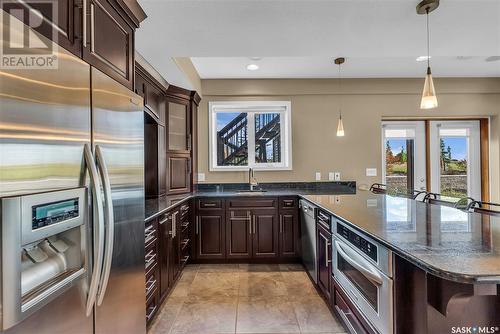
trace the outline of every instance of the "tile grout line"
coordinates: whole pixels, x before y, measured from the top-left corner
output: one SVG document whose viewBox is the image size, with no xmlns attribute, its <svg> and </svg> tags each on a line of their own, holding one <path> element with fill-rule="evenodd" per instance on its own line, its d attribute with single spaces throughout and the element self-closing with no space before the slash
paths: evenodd
<svg viewBox="0 0 500 334">
<path fill-rule="evenodd" d="M 185 299 L 182 303 L 182 304 L 175 316 L 172 322 L 172 325 L 169 330 L 167 334 L 171 334 L 174 327 L 175 323 L 181 312 L 185 304 Z M 192 283 L 193 285 L 194 280 L 198 274 L 198 270 L 196 270 L 193 280 L 189 285 L 187 296 L 184 298 L 187 299 L 189 298 L 189 293 Z M 168 300 L 168 297 L 167 298 Z"/>
</svg>

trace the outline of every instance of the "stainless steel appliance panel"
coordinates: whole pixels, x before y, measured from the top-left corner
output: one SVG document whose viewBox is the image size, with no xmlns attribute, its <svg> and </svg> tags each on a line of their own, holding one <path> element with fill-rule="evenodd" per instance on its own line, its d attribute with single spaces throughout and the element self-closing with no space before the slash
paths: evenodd
<svg viewBox="0 0 500 334">
<path fill-rule="evenodd" d="M 1 213 L 2 223 L 1 227 L 2 265 L 1 277 L 2 283 L 1 305 L 2 311 L 2 319 L 1 328 L 5 329 L 4 333 L 64 333 L 78 328 L 80 333 L 93 333 L 93 318 L 85 316 L 85 306 L 87 294 L 87 272 L 89 260 L 85 251 L 87 236 L 88 209 L 86 187 L 17 197 L 1 198 Z M 37 207 L 41 207 L 41 212 L 58 214 L 56 216 L 50 216 L 43 226 L 33 221 Z M 77 202 L 77 210 L 72 214 L 65 212 L 59 207 L 55 207 L 57 202 Z M 34 225 L 33 229 L 25 227 Z"/>
<path fill-rule="evenodd" d="M 333 272 L 334 278 L 370 325 L 379 333 L 389 334 L 393 332 L 393 291 L 392 268 L 392 252 L 382 245 L 371 238 L 353 229 L 342 222 L 336 220 L 332 225 L 334 233 L 332 255 L 334 261 Z"/>
<path fill-rule="evenodd" d="M 302 260 L 304 265 L 308 271 L 311 278 L 317 283 L 317 268 L 316 257 L 317 259 L 316 250 L 316 225 L 315 214 L 317 208 L 306 201 L 300 200 L 299 204 L 301 211 L 300 221 L 301 223 L 301 240 Z"/>
<path fill-rule="evenodd" d="M 108 179 L 103 180 L 104 188 L 108 182 L 111 191 L 112 211 L 107 214 L 105 252 L 103 280 L 101 281 L 95 315 L 95 333 L 146 333 L 145 313 L 144 234 L 144 155 L 142 98 L 134 94 L 122 85 L 111 79 L 98 70 L 92 68 L 92 104 L 93 142 L 94 150 L 101 175 L 108 175 Z M 106 263 L 111 259 L 109 270 L 109 280 L 106 279 Z M 112 242 L 112 253 L 108 250 Z"/>
<path fill-rule="evenodd" d="M 22 69 L 0 70 L 0 197 L 13 196 L 60 189 L 79 187 L 82 168 L 83 145 L 90 142 L 90 66 L 61 48 L 54 47 L 58 60 L 58 69 L 40 69 L 28 70 Z M 42 35 L 38 38 L 48 41 Z M 16 29 L 15 25 L 10 29 Z"/>
</svg>

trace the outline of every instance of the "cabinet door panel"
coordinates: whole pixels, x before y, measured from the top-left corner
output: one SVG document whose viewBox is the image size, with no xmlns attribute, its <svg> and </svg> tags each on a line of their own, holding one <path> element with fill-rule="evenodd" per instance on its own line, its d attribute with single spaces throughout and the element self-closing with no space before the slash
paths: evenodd
<svg viewBox="0 0 500 334">
<path fill-rule="evenodd" d="M 187 101 L 178 102 L 174 101 L 169 101 L 167 105 L 168 115 L 168 140 L 169 144 L 168 147 L 169 151 L 183 152 L 187 152 L 191 149 L 189 125 L 188 123 L 189 119 L 189 107 Z"/>
<path fill-rule="evenodd" d="M 326 230 L 322 227 L 318 225 L 317 230 L 317 255 L 318 281 L 318 285 L 329 301 L 330 299 L 330 293 L 331 289 L 330 285 L 330 278 L 332 270 L 331 261 L 331 234 Z"/>
<path fill-rule="evenodd" d="M 173 286 L 178 275 L 180 271 L 180 251 L 179 218 L 179 210 L 176 210 L 169 213 L 170 226 L 171 230 L 169 232 L 170 237 L 169 262 L 169 285 Z"/>
<path fill-rule="evenodd" d="M 280 216 L 280 257 L 298 257 L 299 234 L 298 227 L 299 229 L 298 219 L 298 215 L 296 211 L 292 210 L 283 210 Z"/>
<path fill-rule="evenodd" d="M 60 1 L 28 1 L 24 2 L 18 1 L 6 1 L 2 2 L 2 9 L 7 13 L 11 13 L 32 29 L 62 47 L 81 58 L 81 41 L 79 37 L 80 32 L 77 28 L 81 20 L 82 13 L 75 4 L 74 0 Z M 49 41 L 42 40 L 43 44 Z M 43 18 L 39 17 L 40 14 Z"/>
<path fill-rule="evenodd" d="M 278 254 L 278 218 L 275 210 L 269 210 L 262 209 L 258 210 L 253 210 L 253 257 L 276 257 Z"/>
<path fill-rule="evenodd" d="M 191 169 L 190 155 L 183 155 L 167 154 L 167 168 L 168 174 L 167 187 L 167 191 L 169 194 L 182 193 L 189 192 L 191 187 L 190 181 Z"/>
<path fill-rule="evenodd" d="M 197 252 L 197 258 L 202 259 L 218 259 L 225 258 L 225 242 L 224 217 L 222 213 L 219 214 L 215 213 L 206 213 L 200 212 L 197 217 L 196 228 Z"/>
<path fill-rule="evenodd" d="M 89 0 L 87 9 L 86 34 L 84 38 L 85 44 L 83 50 L 83 59 L 100 70 L 129 88 L 132 89 L 133 77 L 133 45 L 134 31 L 112 6 L 106 0 Z"/>
<path fill-rule="evenodd" d="M 170 288 L 169 273 L 169 263 L 171 244 L 171 240 L 169 232 L 171 229 L 169 220 L 167 215 L 162 215 L 159 220 L 160 240 L 159 239 L 160 245 L 160 252 L 159 256 L 160 260 L 159 262 L 160 266 L 160 299 L 163 299 L 167 294 Z"/>
<path fill-rule="evenodd" d="M 251 215 L 250 211 L 239 211 L 229 210 L 227 217 L 226 229 L 227 243 L 227 258 L 250 258 L 252 254 Z"/>
</svg>

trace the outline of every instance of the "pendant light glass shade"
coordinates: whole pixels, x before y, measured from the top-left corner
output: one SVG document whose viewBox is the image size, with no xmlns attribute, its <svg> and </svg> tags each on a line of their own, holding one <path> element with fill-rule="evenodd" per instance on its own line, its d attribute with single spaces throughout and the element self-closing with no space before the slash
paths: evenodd
<svg viewBox="0 0 500 334">
<path fill-rule="evenodd" d="M 427 48 L 427 73 L 425 79 L 422 95 L 420 109 L 432 109 L 438 107 L 438 103 L 432 76 L 430 64 L 430 40 L 429 17 L 429 13 L 434 10 L 439 6 L 439 0 L 424 0 L 417 5 L 417 14 L 422 15 L 426 15 Z"/>
<path fill-rule="evenodd" d="M 338 65 L 338 82 L 339 88 L 338 86 L 339 96 L 339 116 L 336 135 L 338 137 L 342 137 L 345 135 L 343 123 L 342 118 L 342 93 L 341 78 L 342 80 L 341 73 L 341 65 L 345 62 L 345 58 L 341 57 L 335 59 L 335 64 Z"/>
<path fill-rule="evenodd" d="M 432 109 L 437 107 L 438 103 L 435 91 L 432 75 L 430 67 L 428 67 L 427 74 L 425 78 L 425 81 L 422 95 L 420 108 L 423 109 Z"/>
<path fill-rule="evenodd" d="M 336 135 L 339 137 L 343 137 L 345 135 L 344 131 L 343 122 L 341 117 L 340 115 L 338 122 Z"/>
</svg>

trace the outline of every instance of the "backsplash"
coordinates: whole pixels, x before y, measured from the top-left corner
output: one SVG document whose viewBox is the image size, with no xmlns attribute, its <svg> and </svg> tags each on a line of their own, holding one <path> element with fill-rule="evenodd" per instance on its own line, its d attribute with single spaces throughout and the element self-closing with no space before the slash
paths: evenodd
<svg viewBox="0 0 500 334">
<path fill-rule="evenodd" d="M 335 181 L 333 182 L 284 182 L 260 183 L 256 188 L 269 191 L 290 190 L 325 191 L 333 191 L 336 193 L 345 193 L 350 194 L 356 192 L 356 181 Z M 195 185 L 195 191 L 199 192 L 212 191 L 236 191 L 249 189 L 249 183 L 203 183 Z"/>
</svg>

